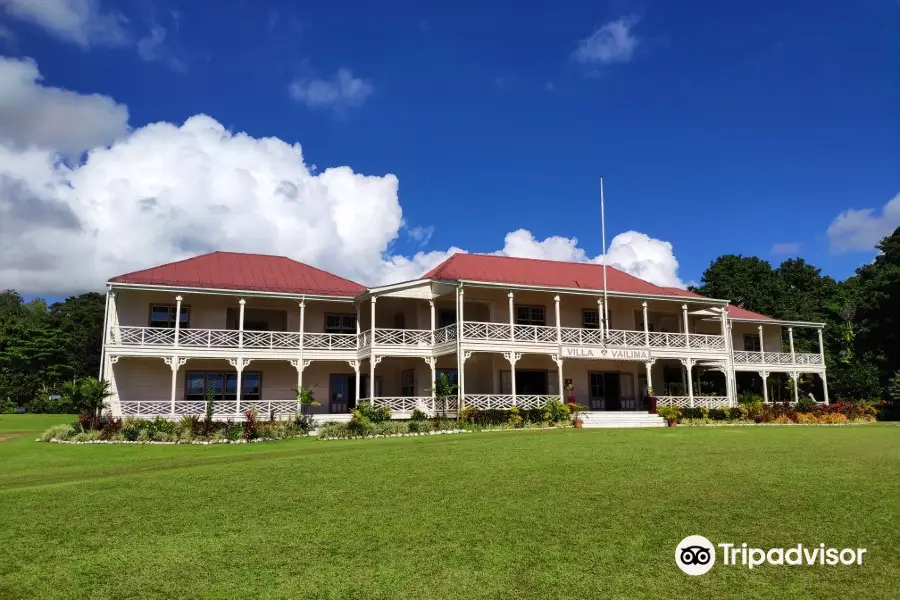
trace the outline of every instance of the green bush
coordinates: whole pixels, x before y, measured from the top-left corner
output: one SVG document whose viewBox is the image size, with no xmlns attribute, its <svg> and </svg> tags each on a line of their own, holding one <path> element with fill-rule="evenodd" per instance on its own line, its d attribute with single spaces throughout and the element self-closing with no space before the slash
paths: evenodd
<svg viewBox="0 0 900 600">
<path fill-rule="evenodd" d="M 818 408 L 817 402 L 810 397 L 806 396 L 807 397 L 800 397 L 797 402 L 794 406 L 794 410 L 798 412 L 802 412 L 806 413 L 813 412 Z"/>
<path fill-rule="evenodd" d="M 352 411 L 354 415 L 358 413 L 361 416 L 365 418 L 372 423 L 378 423 L 390 420 L 391 416 L 390 410 L 386 407 L 376 408 L 368 401 L 365 401 L 358 404 L 358 406 Z"/>
<path fill-rule="evenodd" d="M 129 417 L 124 420 L 120 431 L 125 441 L 137 441 L 142 429 L 142 420 L 133 417 Z"/>
<path fill-rule="evenodd" d="M 424 412 L 418 409 L 414 409 L 409 420 L 414 421 L 425 421 L 429 418 Z"/>
<path fill-rule="evenodd" d="M 71 439 L 76 433 L 76 428 L 69 424 L 59 425 L 51 427 L 42 433 L 39 439 L 46 442 L 53 439 L 64 440 L 66 441 Z"/>
<path fill-rule="evenodd" d="M 422 433 L 427 432 L 432 430 L 431 424 L 427 421 L 415 420 L 410 420 L 406 425 L 407 431 L 413 433 Z"/>
</svg>

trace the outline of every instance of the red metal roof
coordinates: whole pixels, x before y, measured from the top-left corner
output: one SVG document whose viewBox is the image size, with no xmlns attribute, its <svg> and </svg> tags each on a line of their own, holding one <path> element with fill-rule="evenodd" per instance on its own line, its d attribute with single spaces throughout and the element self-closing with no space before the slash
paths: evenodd
<svg viewBox="0 0 900 600">
<path fill-rule="evenodd" d="M 756 320 L 775 321 L 776 319 L 733 305 L 728 305 L 728 313 L 730 318 L 737 319 Z"/>
<path fill-rule="evenodd" d="M 365 291 L 366 287 L 349 280 L 285 257 L 266 255 L 216 251 L 188 259 L 113 277 L 109 282 L 180 287 L 220 289 L 347 297 L 353 297 Z"/>
<path fill-rule="evenodd" d="M 502 283 L 557 288 L 580 288 L 594 290 L 603 290 L 603 265 L 592 263 L 568 262 L 489 255 L 457 253 L 424 275 L 423 278 L 473 281 L 489 283 Z M 680 296 L 701 296 L 676 288 L 661 287 L 628 274 L 611 266 L 607 268 L 607 287 L 608 291 L 642 294 Z"/>
</svg>

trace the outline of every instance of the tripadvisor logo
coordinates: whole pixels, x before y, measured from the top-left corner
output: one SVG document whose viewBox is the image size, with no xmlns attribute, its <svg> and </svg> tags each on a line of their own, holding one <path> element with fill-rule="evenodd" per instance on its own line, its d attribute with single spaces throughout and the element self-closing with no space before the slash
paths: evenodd
<svg viewBox="0 0 900 600">
<path fill-rule="evenodd" d="M 716 563 L 716 548 L 724 566 L 742 566 L 750 569 L 765 564 L 777 566 L 786 565 L 813 565 L 828 566 L 862 564 L 863 556 L 868 550 L 864 548 L 826 548 L 824 544 L 808 547 L 801 544 L 788 548 L 775 548 L 767 549 L 748 547 L 748 544 L 720 543 L 715 545 L 703 536 L 693 535 L 684 538 L 675 548 L 675 563 L 686 574 L 695 576 L 707 573 Z"/>
</svg>

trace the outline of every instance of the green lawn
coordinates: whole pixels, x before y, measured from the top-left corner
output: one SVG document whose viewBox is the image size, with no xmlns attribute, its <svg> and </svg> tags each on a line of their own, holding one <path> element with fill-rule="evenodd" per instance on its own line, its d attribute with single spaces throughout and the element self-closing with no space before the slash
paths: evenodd
<svg viewBox="0 0 900 600">
<path fill-rule="evenodd" d="M 81 446 L 35 443 L 33 434 L 0 442 L 0 598 L 612 598 L 800 598 L 900 598 L 900 426 L 875 425 L 844 427 L 757 427 L 509 432 L 337 442 L 306 439 L 245 446 Z M 724 568 L 720 560 L 708 575 L 684 576 L 674 564 L 674 547 L 688 534 L 766 548 L 798 544 L 868 548 L 863 566 Z M 1 416 L 0 432 L 40 430 L 48 423 L 43 417 Z"/>
</svg>

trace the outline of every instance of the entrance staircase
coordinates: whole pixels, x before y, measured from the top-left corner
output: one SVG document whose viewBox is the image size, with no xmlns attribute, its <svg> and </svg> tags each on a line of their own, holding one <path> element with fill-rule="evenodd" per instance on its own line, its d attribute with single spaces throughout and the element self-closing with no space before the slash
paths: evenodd
<svg viewBox="0 0 900 600">
<path fill-rule="evenodd" d="M 584 428 L 619 428 L 642 427 L 662 427 L 666 426 L 665 420 L 657 414 L 649 413 L 645 411 L 586 411 L 581 414 Z"/>
</svg>

